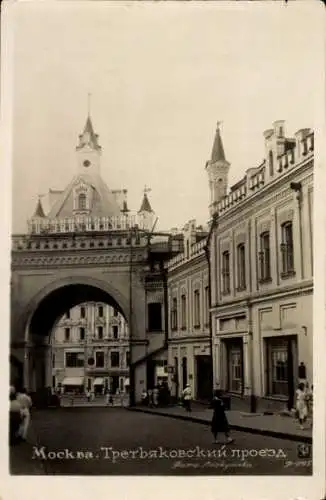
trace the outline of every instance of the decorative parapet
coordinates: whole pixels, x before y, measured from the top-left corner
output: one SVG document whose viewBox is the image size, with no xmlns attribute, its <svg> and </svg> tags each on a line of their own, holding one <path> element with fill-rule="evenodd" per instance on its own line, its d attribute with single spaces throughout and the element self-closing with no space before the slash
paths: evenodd
<svg viewBox="0 0 326 500">
<path fill-rule="evenodd" d="M 97 250 L 130 248 L 130 244 L 132 241 L 132 246 L 138 248 L 144 248 L 147 244 L 147 240 L 146 236 L 137 237 L 133 236 L 131 240 L 129 233 L 120 234 L 118 233 L 94 237 L 93 235 L 78 236 L 70 235 L 61 235 L 55 234 L 48 234 L 41 238 L 37 234 L 21 235 L 12 235 L 12 251 L 16 252 L 23 251 L 47 252 L 56 251 L 89 250 Z"/>
<path fill-rule="evenodd" d="M 128 230 L 137 226 L 140 230 L 147 230 L 143 220 L 134 215 L 128 216 L 124 215 L 105 217 L 78 215 L 74 217 L 64 218 L 56 218 L 52 219 L 46 218 L 31 218 L 28 222 L 28 233 L 33 234 L 51 234 L 70 233 L 93 232 L 102 232 Z"/>
<path fill-rule="evenodd" d="M 307 129 L 297 132 L 297 142 L 293 147 L 289 149 L 282 155 L 278 156 L 274 175 L 268 179 L 266 177 L 266 161 L 263 162 L 262 165 L 255 169 L 249 169 L 243 179 L 236 185 L 235 189 L 231 187 L 231 192 L 218 202 L 212 204 L 211 209 L 218 215 L 224 214 L 230 209 L 239 204 L 245 199 L 247 199 L 255 193 L 264 188 L 270 182 L 276 180 L 298 164 L 313 157 L 314 151 L 314 133 Z"/>
<path fill-rule="evenodd" d="M 188 258 L 185 252 L 183 252 L 174 257 L 169 261 L 167 265 L 167 269 L 170 271 L 175 269 L 179 266 L 197 257 L 205 254 L 205 248 L 207 241 L 206 237 L 204 239 L 190 246 L 189 252 L 189 256 Z"/>
</svg>

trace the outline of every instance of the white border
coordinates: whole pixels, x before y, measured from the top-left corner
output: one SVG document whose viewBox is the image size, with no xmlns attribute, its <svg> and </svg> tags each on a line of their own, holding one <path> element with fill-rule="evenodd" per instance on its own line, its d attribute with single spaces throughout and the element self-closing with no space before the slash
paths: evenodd
<svg viewBox="0 0 326 500">
<path fill-rule="evenodd" d="M 2 371 L 0 379 L 1 393 L 4 397 L 3 412 L 1 423 L 0 455 L 2 470 L 0 498 L 33 500 L 44 497 L 51 498 L 119 498 L 164 499 L 169 496 L 190 500 L 200 498 L 228 500 L 249 498 L 263 500 L 272 498 L 321 500 L 325 494 L 325 355 L 326 351 L 325 318 L 325 227 L 325 199 L 326 187 L 324 162 L 325 158 L 325 67 L 320 67 L 321 75 L 308 75 L 316 82 L 315 165 L 314 198 L 315 202 L 314 235 L 315 251 L 314 340 L 314 365 L 315 373 L 314 390 L 316 398 L 314 436 L 314 473 L 312 477 L 280 477 L 276 476 L 244 477 L 204 477 L 200 478 L 126 477 L 22 477 L 8 476 L 7 419 L 7 399 L 9 379 L 8 355 L 9 335 L 9 301 L 8 286 L 10 279 L 11 183 L 12 133 L 12 109 L 14 97 L 12 93 L 12 59 L 14 24 L 12 18 L 18 2 L 8 1 L 2 5 L 1 54 L 2 69 L 1 74 L 1 139 L 2 181 L 0 185 L 2 209 L 1 266 L 1 279 L 0 283 L 2 296 L 0 306 L 2 325 L 1 345 L 2 363 Z M 316 22 L 314 26 L 307 26 L 306 34 L 307 38 L 311 30 L 319 30 L 325 35 L 325 9 L 322 2 L 309 0 L 296 5 L 290 1 L 286 6 L 280 2 L 271 2 L 274 8 L 284 8 L 293 9 L 293 17 L 297 8 L 316 9 Z M 270 9 L 271 3 L 245 2 L 226 3 L 209 1 L 210 5 L 218 3 L 220 8 L 235 9 Z M 119 8 L 130 7 L 132 2 L 111 1 L 112 7 Z M 165 2 L 160 4 L 156 4 L 156 8 L 179 8 L 176 2 Z M 325 36 L 321 37 L 321 51 L 325 65 Z M 133 9 L 150 7 L 139 2 L 132 5 Z M 205 2 L 198 1 L 195 8 L 205 8 Z M 187 8 L 190 4 L 186 2 L 181 8 Z"/>
</svg>

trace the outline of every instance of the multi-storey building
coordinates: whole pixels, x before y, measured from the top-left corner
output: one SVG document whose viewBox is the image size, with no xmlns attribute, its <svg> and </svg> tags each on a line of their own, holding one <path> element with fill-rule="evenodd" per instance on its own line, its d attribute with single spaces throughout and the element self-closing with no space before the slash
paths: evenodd
<svg viewBox="0 0 326 500">
<path fill-rule="evenodd" d="M 171 259 L 167 265 L 168 273 L 169 313 L 169 345 L 168 349 L 169 381 L 173 396 L 179 396 L 188 382 L 192 389 L 192 393 L 196 399 L 208 399 L 211 395 L 211 366 L 209 316 L 209 297 L 208 266 L 205 249 L 207 238 L 207 232 L 200 227 L 196 227 L 196 221 L 192 220 L 185 227 L 183 232 L 184 252 Z"/>
<path fill-rule="evenodd" d="M 314 135 L 310 129 L 299 130 L 292 139 L 285 137 L 284 121 L 278 121 L 264 133 L 266 154 L 262 163 L 256 167 L 248 169 L 244 177 L 228 191 L 228 175 L 230 164 L 226 161 L 219 129 L 217 131 L 211 160 L 207 164 L 211 197 L 210 211 L 213 221 L 212 237 L 210 241 L 210 258 L 212 281 L 212 310 L 214 374 L 214 385 L 238 396 L 254 396 L 292 403 L 295 386 L 301 377 L 311 382 L 313 374 L 312 355 L 313 245 L 313 189 Z"/>
<path fill-rule="evenodd" d="M 68 310 L 66 314 L 58 320 L 51 338 L 52 364 L 52 384 L 53 388 L 61 387 L 64 392 L 72 390 L 82 392 L 87 390 L 97 393 L 102 393 L 109 389 L 111 393 L 116 393 L 118 388 L 120 392 L 127 392 L 129 388 L 129 336 L 127 323 L 122 315 L 113 307 L 103 303 L 95 303 L 87 302 Z"/>
</svg>

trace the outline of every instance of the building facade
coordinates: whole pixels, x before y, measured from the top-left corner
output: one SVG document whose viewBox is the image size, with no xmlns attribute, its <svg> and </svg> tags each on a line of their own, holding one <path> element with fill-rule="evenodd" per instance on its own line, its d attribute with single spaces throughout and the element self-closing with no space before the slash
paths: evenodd
<svg viewBox="0 0 326 500">
<path fill-rule="evenodd" d="M 168 350 L 169 384 L 173 396 L 179 397 L 186 384 L 190 384 L 194 398 L 200 400 L 210 399 L 211 393 L 211 366 L 209 316 L 209 288 L 208 265 L 205 249 L 208 233 L 201 228 L 196 227 L 196 221 L 192 220 L 185 227 L 183 231 L 184 251 L 169 261 L 168 266 L 169 320 L 169 343 Z"/>
<path fill-rule="evenodd" d="M 162 233 L 155 232 L 155 217 L 145 187 L 139 211 L 131 212 L 127 206 L 127 189 L 111 190 L 101 177 L 100 160 L 102 151 L 89 116 L 76 148 L 77 169 L 70 183 L 62 190 L 50 189 L 47 196 L 38 199 L 35 212 L 28 222 L 28 232 L 12 235 L 11 284 L 11 380 L 18 386 L 24 385 L 30 392 L 35 393 L 53 385 L 61 384 L 79 389 L 110 385 L 110 390 L 127 385 L 127 338 L 121 332 L 122 338 L 114 339 L 114 317 L 103 304 L 109 306 L 128 322 L 130 359 L 129 374 L 131 403 L 140 399 L 144 388 L 151 387 L 167 375 L 166 357 L 168 328 L 167 283 L 164 262 L 180 251 L 181 240 L 168 232 Z M 52 343 L 53 328 L 60 327 Z M 111 326 L 113 338 L 109 338 Z"/>
<path fill-rule="evenodd" d="M 311 383 L 313 378 L 312 351 L 313 326 L 312 321 L 313 299 L 313 189 L 314 135 L 310 129 L 299 130 L 292 139 L 285 137 L 284 121 L 277 121 L 264 135 L 266 153 L 263 162 L 256 168 L 249 169 L 241 180 L 229 189 L 227 180 L 230 164 L 226 161 L 219 129 L 217 131 L 211 160 L 207 164 L 211 197 L 210 211 L 213 222 L 212 237 L 210 241 L 210 264 L 211 268 L 214 381 L 214 386 L 239 397 L 255 396 L 282 403 L 286 401 L 291 405 L 298 380 L 304 379 Z"/>
<path fill-rule="evenodd" d="M 61 388 L 62 392 L 76 391 L 81 392 L 87 391 L 102 394 L 108 390 L 114 394 L 128 392 L 129 388 L 129 365 L 130 361 L 128 325 L 124 317 L 115 309 L 107 304 L 87 302 L 74 307 L 58 320 L 51 337 L 52 365 L 52 388 Z"/>
</svg>

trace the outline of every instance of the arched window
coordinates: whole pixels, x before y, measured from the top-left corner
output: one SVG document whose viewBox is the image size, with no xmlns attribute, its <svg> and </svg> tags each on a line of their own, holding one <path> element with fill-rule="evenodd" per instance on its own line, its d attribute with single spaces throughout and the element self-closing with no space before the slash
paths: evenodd
<svg viewBox="0 0 326 500">
<path fill-rule="evenodd" d="M 273 158 L 273 154 L 271 150 L 269 153 L 269 170 L 270 176 L 273 176 L 274 171 Z"/>
<path fill-rule="evenodd" d="M 78 210 L 86 210 L 87 206 L 86 201 L 87 203 L 86 194 L 84 193 L 80 193 L 78 197 Z"/>
</svg>

